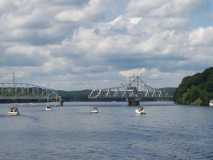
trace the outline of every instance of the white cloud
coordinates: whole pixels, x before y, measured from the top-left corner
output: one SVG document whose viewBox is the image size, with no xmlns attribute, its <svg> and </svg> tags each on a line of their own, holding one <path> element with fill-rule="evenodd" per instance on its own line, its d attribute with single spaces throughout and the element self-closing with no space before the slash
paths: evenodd
<svg viewBox="0 0 213 160">
<path fill-rule="evenodd" d="M 213 64 L 212 55 L 213 49 L 211 45 L 213 41 L 212 24 L 207 22 L 203 25 L 201 19 L 198 23 L 193 17 L 198 16 L 205 8 L 204 2 L 200 0 L 157 0 L 153 1 L 147 0 L 73 0 L 8 0 L 0 0 L 0 35 L 0 49 L 1 59 L 0 61 L 1 71 L 15 71 L 22 76 L 23 79 L 44 84 L 47 79 L 52 80 L 51 85 L 53 88 L 62 83 L 64 88 L 81 87 L 87 88 L 96 86 L 101 87 L 103 81 L 108 83 L 107 86 L 117 86 L 123 77 L 121 75 L 128 75 L 134 73 L 143 73 L 144 78 L 153 83 L 162 86 L 177 85 L 183 76 L 199 71 Z M 204 15 L 210 14 L 207 10 Z M 26 74 L 19 72 L 23 70 Z M 169 84 L 166 83 L 169 78 Z"/>
<path fill-rule="evenodd" d="M 56 15 L 56 19 L 61 20 L 59 21 L 70 22 L 76 22 L 86 20 L 93 20 L 97 18 L 98 18 L 99 15 L 105 11 L 107 6 L 109 7 L 108 2 L 109 4 L 110 0 L 104 0 L 106 1 L 98 0 L 90 0 L 87 5 L 83 8 L 71 8 L 68 10 L 61 11 L 61 12 Z"/>
<path fill-rule="evenodd" d="M 112 53 L 120 54 L 118 53 L 123 50 L 124 51 L 129 48 L 132 42 L 130 37 L 127 35 L 113 35 L 107 34 L 109 33 L 101 30 L 102 29 L 81 28 L 76 32 L 75 33 L 71 42 L 73 46 L 73 47 L 77 52 L 82 53 L 82 52 L 89 55 L 90 56 L 93 54 L 97 55 L 95 56 L 102 55 L 106 55 Z M 90 50 L 90 52 L 87 51 Z M 120 53 L 123 54 L 125 53 Z"/>
<path fill-rule="evenodd" d="M 191 75 L 193 74 L 193 72 L 187 71 L 183 71 L 179 70 L 174 73 L 161 71 L 159 69 L 155 68 L 151 69 L 143 68 L 137 68 L 133 69 L 120 71 L 120 74 L 125 77 L 129 78 L 131 76 L 140 76 L 144 81 L 146 83 L 154 87 L 158 88 L 163 87 L 160 85 L 164 84 L 164 86 L 173 86 L 181 81 L 184 76 Z M 166 78 L 166 82 L 165 80 Z"/>
<path fill-rule="evenodd" d="M 129 15 L 138 16 L 160 16 L 164 17 L 178 16 L 183 16 L 183 14 L 191 12 L 192 10 L 198 6 L 201 2 L 201 0 L 169 0 L 171 1 L 165 0 L 157 0 L 153 1 L 145 0 L 141 1 L 135 0 L 130 0 L 128 4 L 127 11 Z"/>
<path fill-rule="evenodd" d="M 201 28 L 196 29 L 191 32 L 189 36 L 189 40 L 191 45 L 212 45 L 213 43 L 213 27 L 209 27 L 205 28 L 201 27 Z"/>
<path fill-rule="evenodd" d="M 146 69 L 144 68 L 136 68 L 134 69 L 121 71 L 119 72 L 122 76 L 127 77 L 136 76 L 143 75 L 146 71 Z"/>
</svg>

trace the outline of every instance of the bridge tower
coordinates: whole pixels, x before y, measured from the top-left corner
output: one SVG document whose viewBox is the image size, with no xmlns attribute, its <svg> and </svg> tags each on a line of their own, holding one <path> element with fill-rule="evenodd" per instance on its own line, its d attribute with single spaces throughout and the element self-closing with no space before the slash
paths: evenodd
<svg viewBox="0 0 213 160">
<path fill-rule="evenodd" d="M 129 81 L 128 83 L 127 90 L 132 90 L 133 93 L 134 94 L 127 97 L 128 105 L 129 106 L 139 106 L 140 104 L 140 100 L 142 100 L 138 97 L 139 81 L 139 76 L 131 76 L 133 77 L 129 77 Z M 133 85 L 132 81 L 135 77 L 135 85 Z"/>
</svg>

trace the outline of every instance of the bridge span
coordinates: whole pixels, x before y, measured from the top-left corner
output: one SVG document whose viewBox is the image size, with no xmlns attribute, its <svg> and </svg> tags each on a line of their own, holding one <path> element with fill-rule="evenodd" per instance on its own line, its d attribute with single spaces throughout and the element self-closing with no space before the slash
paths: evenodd
<svg viewBox="0 0 213 160">
<path fill-rule="evenodd" d="M 61 101 L 61 97 L 59 96 L 55 90 L 44 87 L 43 87 L 36 85 L 25 83 L 16 83 L 12 82 L 14 83 L 0 83 L 0 102 L 44 102 L 48 101 L 55 102 L 59 102 Z"/>
<path fill-rule="evenodd" d="M 158 88 L 154 88 L 144 82 L 140 76 L 132 76 L 129 78 L 129 82 L 125 83 L 123 83 L 119 86 L 117 87 L 98 89 L 93 89 L 88 96 L 89 99 L 108 98 L 126 98 L 128 101 L 128 105 L 131 106 L 136 106 L 140 105 L 140 100 L 141 100 L 145 97 L 160 98 L 164 97 L 168 97 L 168 93 Z"/>
</svg>

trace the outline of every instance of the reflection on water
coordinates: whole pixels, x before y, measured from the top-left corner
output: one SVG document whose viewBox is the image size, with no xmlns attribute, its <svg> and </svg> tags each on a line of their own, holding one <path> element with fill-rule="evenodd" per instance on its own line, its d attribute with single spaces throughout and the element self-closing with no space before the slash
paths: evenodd
<svg viewBox="0 0 213 160">
<path fill-rule="evenodd" d="M 72 103 L 66 103 L 63 108 L 55 108 L 51 111 L 45 112 L 44 109 L 45 105 L 39 104 L 30 105 L 26 104 L 18 105 L 21 115 L 16 117 L 7 116 L 8 106 L 4 104 L 0 104 L 0 159 L 7 160 L 15 159 L 18 160 L 27 160 L 31 159 L 42 160 L 59 160 L 57 159 L 68 160 L 73 159 L 86 160 L 90 159 L 94 160 L 98 160 L 102 159 L 107 160 L 111 159 L 120 160 L 149 160 L 158 159 L 156 160 L 187 159 L 213 159 L 213 109 L 206 107 L 182 106 L 178 106 L 171 103 L 165 103 L 150 102 L 144 103 L 144 107 L 147 114 L 140 116 L 135 113 L 135 108 L 127 107 L 125 103 L 121 102 L 103 103 L 105 102 L 98 103 L 74 102 Z M 90 114 L 90 110 L 95 106 L 99 107 L 100 114 Z"/>
</svg>

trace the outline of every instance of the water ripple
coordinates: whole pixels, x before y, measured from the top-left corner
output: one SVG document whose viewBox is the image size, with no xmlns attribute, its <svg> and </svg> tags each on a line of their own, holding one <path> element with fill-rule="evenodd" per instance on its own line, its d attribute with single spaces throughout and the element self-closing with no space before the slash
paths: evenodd
<svg viewBox="0 0 213 160">
<path fill-rule="evenodd" d="M 87 103 L 67 103 L 63 110 L 56 108 L 51 112 L 44 112 L 42 106 L 28 107 L 20 107 L 21 116 L 17 117 L 11 117 L 6 115 L 8 109 L 5 105 L 0 106 L 0 135 L 1 139 L 0 152 L 0 159 L 7 160 L 15 159 L 18 160 L 27 160 L 31 159 L 44 160 L 56 160 L 60 159 L 67 160 L 73 159 L 78 160 L 86 160 L 90 159 L 95 160 L 174 160 L 213 160 L 213 110 L 208 108 L 188 107 L 179 106 L 172 104 L 156 104 L 156 102 L 148 103 L 144 103 L 145 109 L 148 115 L 142 116 L 135 115 L 134 108 L 126 107 L 124 103 L 101 103 L 100 106 L 101 113 L 94 115 L 88 113 L 92 106 L 98 106 L 98 104 L 93 102 Z"/>
</svg>

